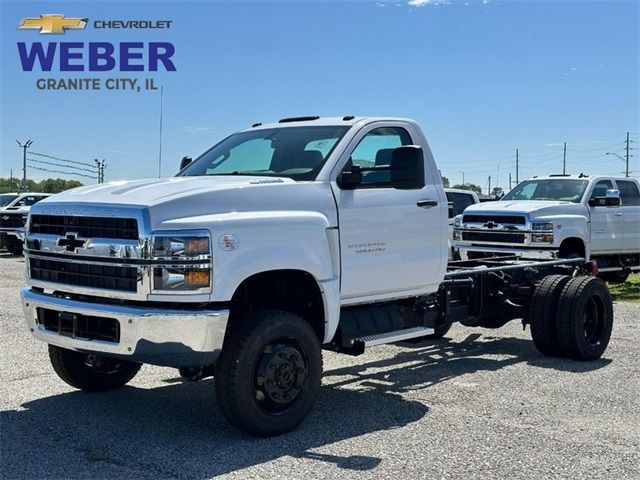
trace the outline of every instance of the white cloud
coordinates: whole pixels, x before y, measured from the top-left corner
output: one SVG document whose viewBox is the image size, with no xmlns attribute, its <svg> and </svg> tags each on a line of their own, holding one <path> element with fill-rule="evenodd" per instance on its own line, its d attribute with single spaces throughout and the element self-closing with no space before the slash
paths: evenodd
<svg viewBox="0 0 640 480">
<path fill-rule="evenodd" d="M 182 131 L 186 133 L 192 133 L 194 134 L 208 132 L 212 130 L 212 128 L 211 127 L 201 126 L 184 126 L 186 127 L 182 127 Z"/>
<path fill-rule="evenodd" d="M 435 5 L 450 4 L 449 0 L 410 0 L 407 2 L 409 6 L 420 7 L 428 5 Z"/>
</svg>

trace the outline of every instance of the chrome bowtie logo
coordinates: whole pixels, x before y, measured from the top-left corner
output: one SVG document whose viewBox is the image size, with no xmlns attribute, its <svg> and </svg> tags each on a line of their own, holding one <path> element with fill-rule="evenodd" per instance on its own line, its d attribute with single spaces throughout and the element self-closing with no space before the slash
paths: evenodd
<svg viewBox="0 0 640 480">
<path fill-rule="evenodd" d="M 39 29 L 39 34 L 64 34 L 66 29 L 84 29 L 88 21 L 88 18 L 67 18 L 63 15 L 59 14 L 43 14 L 38 18 L 23 18 L 18 25 L 17 29 Z"/>
<path fill-rule="evenodd" d="M 59 238 L 57 242 L 57 246 L 64 247 L 67 252 L 74 252 L 75 254 L 77 248 L 84 247 L 88 240 L 86 239 L 79 239 L 76 234 L 71 233 L 63 237 Z"/>
<path fill-rule="evenodd" d="M 490 221 L 486 223 L 482 226 L 489 229 L 498 228 L 499 226 L 500 225 L 492 221 Z"/>
</svg>

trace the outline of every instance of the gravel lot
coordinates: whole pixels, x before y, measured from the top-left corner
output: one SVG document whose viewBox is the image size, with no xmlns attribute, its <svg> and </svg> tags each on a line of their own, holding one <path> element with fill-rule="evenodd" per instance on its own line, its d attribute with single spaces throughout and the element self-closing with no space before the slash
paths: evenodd
<svg viewBox="0 0 640 480">
<path fill-rule="evenodd" d="M 640 304 L 616 303 L 614 334 L 604 359 L 589 363 L 546 358 L 536 351 L 528 335 L 516 321 L 499 331 L 454 327 L 447 340 L 410 347 L 379 346 L 356 358 L 324 352 L 325 373 L 321 395 L 312 416 L 294 433 L 271 439 L 257 439 L 236 431 L 225 422 L 215 402 L 212 380 L 183 385 L 173 369 L 145 366 L 127 388 L 104 394 L 87 394 L 75 391 L 59 380 L 50 367 L 44 345 L 32 339 L 24 327 L 19 298 L 24 260 L 0 254 L 1 386 L 1 478 L 208 478 L 220 475 L 242 478 L 427 478 L 640 478 L 640 360 L 638 356 Z"/>
</svg>

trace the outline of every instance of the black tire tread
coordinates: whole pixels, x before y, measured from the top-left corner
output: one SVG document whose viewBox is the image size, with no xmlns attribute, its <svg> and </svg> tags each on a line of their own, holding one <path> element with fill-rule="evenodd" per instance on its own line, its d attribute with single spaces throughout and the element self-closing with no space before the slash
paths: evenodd
<svg viewBox="0 0 640 480">
<path fill-rule="evenodd" d="M 64 382 L 73 387 L 88 392 L 101 392 L 120 388 L 132 380 L 141 368 L 141 364 L 130 362 L 122 362 L 124 368 L 119 372 L 107 375 L 94 372 L 91 372 L 89 368 L 82 363 L 82 358 L 83 354 L 66 349 L 61 348 L 53 345 L 48 345 L 49 355 L 51 364 L 55 372 Z"/>
<path fill-rule="evenodd" d="M 559 296 L 557 308 L 557 324 L 558 338 L 564 356 L 578 360 L 593 360 L 600 357 L 601 354 L 595 355 L 590 354 L 582 349 L 578 343 L 577 339 L 580 335 L 577 331 L 580 322 L 573 321 L 579 313 L 580 300 L 584 293 L 585 289 L 589 288 L 593 285 L 598 284 L 608 293 L 606 285 L 601 279 L 594 277 L 586 276 L 573 278 L 564 287 Z M 610 296 L 609 295 L 605 307 L 607 310 L 606 314 L 612 319 L 613 317 L 613 308 Z M 602 353 L 605 350 L 610 338 L 611 330 L 610 328 L 603 343 Z"/>
<path fill-rule="evenodd" d="M 241 377 L 238 373 L 238 369 L 242 366 L 237 358 L 238 354 L 249 348 L 249 344 L 260 332 L 265 326 L 277 322 L 290 322 L 291 329 L 300 328 L 306 331 L 306 334 L 317 338 L 315 332 L 309 323 L 303 318 L 288 312 L 273 310 L 264 310 L 251 315 L 235 325 L 230 325 L 226 335 L 222 351 L 216 363 L 216 390 L 219 407 L 224 416 L 230 424 L 244 431 L 263 436 L 285 433 L 296 427 L 300 422 L 276 432 L 261 429 L 254 423 L 240 409 L 240 401 L 235 395 L 238 390 L 238 382 Z M 318 339 L 319 366 L 322 373 L 322 356 L 320 352 L 320 343 Z M 321 374 L 317 380 L 316 388 L 320 388 Z"/>
<path fill-rule="evenodd" d="M 551 356 L 560 356 L 562 352 L 557 336 L 556 325 L 556 310 L 559 294 L 571 277 L 564 275 L 549 275 L 542 280 L 535 290 L 530 306 L 528 318 L 530 323 L 532 339 L 536 347 L 541 353 Z"/>
</svg>

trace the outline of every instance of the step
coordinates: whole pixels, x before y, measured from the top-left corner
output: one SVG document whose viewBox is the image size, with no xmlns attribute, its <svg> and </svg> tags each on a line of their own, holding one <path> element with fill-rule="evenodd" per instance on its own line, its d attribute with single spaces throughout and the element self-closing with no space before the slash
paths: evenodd
<svg viewBox="0 0 640 480">
<path fill-rule="evenodd" d="M 353 343 L 361 343 L 365 347 L 391 343 L 424 336 L 429 335 L 434 333 L 434 329 L 427 327 L 414 327 L 410 328 L 376 334 L 355 338 Z"/>
</svg>

